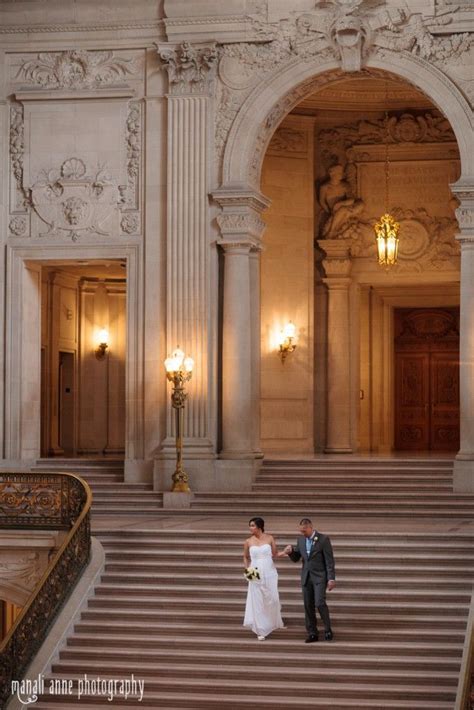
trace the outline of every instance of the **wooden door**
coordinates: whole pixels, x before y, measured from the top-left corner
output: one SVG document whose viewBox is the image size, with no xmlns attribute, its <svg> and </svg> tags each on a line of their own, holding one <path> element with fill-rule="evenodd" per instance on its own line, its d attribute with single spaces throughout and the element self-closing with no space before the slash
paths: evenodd
<svg viewBox="0 0 474 710">
<path fill-rule="evenodd" d="M 399 450 L 414 450 L 457 451 L 459 447 L 459 320 L 458 309 L 398 309 L 395 313 L 395 448 Z"/>
<path fill-rule="evenodd" d="M 397 406 L 396 449 L 407 450 L 428 450 L 430 441 L 429 408 L 429 393 L 430 389 L 429 372 L 429 353 L 407 353 L 403 352 L 397 354 L 396 363 L 396 396 Z"/>
<path fill-rule="evenodd" d="M 430 436 L 430 449 L 458 451 L 460 446 L 459 425 L 459 353 L 447 352 L 432 352 L 430 360 L 430 415 L 431 419 Z"/>
</svg>

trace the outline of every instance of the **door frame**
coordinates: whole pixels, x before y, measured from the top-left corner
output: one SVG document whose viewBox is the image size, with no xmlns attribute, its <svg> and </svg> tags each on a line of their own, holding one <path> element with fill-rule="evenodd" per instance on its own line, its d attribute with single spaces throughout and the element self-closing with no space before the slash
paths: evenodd
<svg viewBox="0 0 474 710">
<path fill-rule="evenodd" d="M 75 246 L 72 251 L 69 244 L 58 246 L 25 247 L 7 246 L 6 373 L 5 414 L 5 458 L 13 465 L 31 464 L 41 456 L 41 267 L 58 261 L 72 263 L 83 260 L 106 259 L 118 259 L 126 261 L 126 305 L 127 309 L 125 458 L 130 459 L 144 459 L 144 379 L 143 332 L 144 328 L 143 307 L 143 268 L 140 245 L 99 247 L 90 246 Z"/>
<path fill-rule="evenodd" d="M 460 283 L 451 281 L 445 282 L 440 280 L 438 284 L 411 284 L 392 286 L 374 286 L 370 288 L 369 302 L 370 318 L 369 334 L 370 342 L 370 355 L 368 363 L 361 360 L 361 367 L 368 370 L 365 378 L 370 382 L 369 405 L 360 415 L 366 418 L 364 425 L 370 432 L 370 450 L 379 453 L 391 453 L 395 446 L 395 355 L 394 332 L 394 309 L 399 308 L 427 308 L 460 307 Z"/>
</svg>

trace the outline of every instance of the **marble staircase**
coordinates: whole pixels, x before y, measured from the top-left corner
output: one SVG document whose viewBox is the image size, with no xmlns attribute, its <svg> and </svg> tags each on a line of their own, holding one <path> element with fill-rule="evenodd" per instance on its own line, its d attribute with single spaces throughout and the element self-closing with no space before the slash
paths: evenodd
<svg viewBox="0 0 474 710">
<path fill-rule="evenodd" d="M 91 710 L 105 707 L 208 710 L 256 707 L 275 710 L 334 709 L 453 710 L 467 618 L 474 580 L 474 529 L 454 508 L 447 519 L 440 518 L 451 483 L 449 465 L 378 466 L 333 465 L 330 470 L 304 462 L 266 464 L 251 495 L 239 494 L 245 502 L 235 510 L 231 493 L 214 498 L 210 516 L 197 503 L 193 513 L 162 511 L 154 524 L 131 517 L 126 525 L 119 526 L 110 515 L 102 515 L 95 533 L 106 549 L 106 566 L 102 579 L 52 668 L 50 679 L 70 679 L 74 683 L 85 677 L 106 679 L 139 678 L 145 681 L 144 700 L 116 698 L 111 704 L 105 696 L 51 696 L 40 698 L 38 710 L 61 710 L 79 705 Z M 306 504 L 298 511 L 314 513 L 317 527 L 331 534 L 337 565 L 337 587 L 328 597 L 336 639 L 306 646 L 298 566 L 285 558 L 278 561 L 283 618 L 287 626 L 260 643 L 242 624 L 247 584 L 242 575 L 242 546 L 249 514 L 265 513 L 267 529 L 275 534 L 280 549 L 296 537 L 292 482 L 310 489 L 298 499 Z M 397 498 L 423 485 L 435 495 L 439 507 L 423 516 L 404 505 L 405 517 L 380 518 L 380 507 L 363 492 L 370 483 L 396 489 Z M 351 517 L 321 516 L 312 496 L 326 483 L 329 491 L 351 498 L 351 510 L 365 511 Z M 254 503 L 257 490 L 261 494 L 259 507 Z M 356 496 L 351 489 L 359 481 Z"/>
</svg>

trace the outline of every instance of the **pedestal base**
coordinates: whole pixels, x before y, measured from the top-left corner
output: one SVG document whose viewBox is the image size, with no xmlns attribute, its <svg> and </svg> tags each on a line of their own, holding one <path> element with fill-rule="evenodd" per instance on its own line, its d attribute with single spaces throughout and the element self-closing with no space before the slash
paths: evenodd
<svg viewBox="0 0 474 710">
<path fill-rule="evenodd" d="M 163 509 L 188 509 L 191 507 L 191 503 L 194 497 L 194 493 L 192 492 L 187 493 L 181 492 L 163 492 Z"/>
<path fill-rule="evenodd" d="M 474 493 L 474 458 L 472 459 L 455 459 L 453 473 L 453 489 L 455 493 Z"/>
</svg>

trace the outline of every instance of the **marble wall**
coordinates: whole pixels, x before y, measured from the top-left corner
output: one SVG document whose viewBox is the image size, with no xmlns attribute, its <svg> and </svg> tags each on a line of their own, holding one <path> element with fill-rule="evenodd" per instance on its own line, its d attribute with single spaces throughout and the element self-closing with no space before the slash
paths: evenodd
<svg viewBox="0 0 474 710">
<path fill-rule="evenodd" d="M 313 237 L 314 233 L 313 218 L 313 119 L 289 116 L 278 130 L 267 151 L 262 174 L 262 190 L 273 202 L 264 216 L 267 224 L 261 261 L 261 444 L 264 452 L 283 451 L 308 452 L 313 450 L 313 399 L 314 393 L 313 376 L 314 338 L 313 315 Z M 281 331 L 289 320 L 296 326 L 296 351 L 288 355 L 283 365 L 278 353 L 278 341 Z"/>
</svg>

